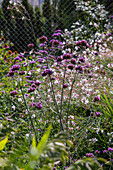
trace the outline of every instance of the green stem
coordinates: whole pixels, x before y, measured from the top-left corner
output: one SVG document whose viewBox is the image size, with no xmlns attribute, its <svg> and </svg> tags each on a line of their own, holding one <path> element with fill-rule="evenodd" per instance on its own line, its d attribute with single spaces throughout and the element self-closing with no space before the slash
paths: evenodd
<svg viewBox="0 0 113 170">
<path fill-rule="evenodd" d="M 68 104 L 67 113 L 66 124 L 66 128 L 68 132 L 68 122 L 69 110 L 71 99 L 73 87 L 74 84 L 76 79 L 76 75 L 75 73 L 74 79 L 73 79 L 70 91 L 69 96 L 69 100 Z"/>
</svg>

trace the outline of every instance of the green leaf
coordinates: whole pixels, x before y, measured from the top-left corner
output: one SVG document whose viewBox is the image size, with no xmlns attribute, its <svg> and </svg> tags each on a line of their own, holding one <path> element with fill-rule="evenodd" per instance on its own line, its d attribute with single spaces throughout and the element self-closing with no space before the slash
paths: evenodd
<svg viewBox="0 0 113 170">
<path fill-rule="evenodd" d="M 4 150 L 3 149 L 8 140 L 8 136 L 6 136 L 6 138 L 1 141 L 0 142 L 0 150 Z"/>
<path fill-rule="evenodd" d="M 39 143 L 37 147 L 38 152 L 37 156 L 37 160 L 39 158 L 44 148 L 49 136 L 52 126 L 50 125 L 47 129 L 46 133 L 44 134 Z"/>
<path fill-rule="evenodd" d="M 36 141 L 35 136 L 33 136 L 32 147 L 32 148 L 36 147 Z"/>
</svg>

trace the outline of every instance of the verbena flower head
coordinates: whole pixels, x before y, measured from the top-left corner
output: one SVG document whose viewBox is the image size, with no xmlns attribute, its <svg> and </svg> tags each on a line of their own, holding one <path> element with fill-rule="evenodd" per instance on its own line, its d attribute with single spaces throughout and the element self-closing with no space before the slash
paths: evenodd
<svg viewBox="0 0 113 170">
<path fill-rule="evenodd" d="M 72 57 L 73 56 L 69 53 L 65 53 L 64 55 L 63 53 L 63 59 L 71 59 Z"/>
<path fill-rule="evenodd" d="M 81 62 L 85 62 L 85 59 L 82 57 L 80 57 L 79 60 Z"/>
<path fill-rule="evenodd" d="M 73 64 L 69 64 L 68 67 L 70 70 L 73 70 L 74 66 Z"/>
<path fill-rule="evenodd" d="M 63 88 L 67 88 L 69 86 L 67 84 L 63 84 Z"/>
<path fill-rule="evenodd" d="M 35 44 L 32 43 L 28 44 L 29 49 L 30 48 L 35 46 L 33 45 Z"/>
<path fill-rule="evenodd" d="M 20 70 L 19 75 L 21 75 L 25 74 L 25 71 L 21 71 Z"/>
<path fill-rule="evenodd" d="M 15 71 L 20 69 L 20 65 L 13 65 L 11 68 L 12 71 Z"/>
<path fill-rule="evenodd" d="M 43 108 L 42 107 L 42 105 L 39 101 L 37 104 L 36 102 L 36 107 L 39 109 Z"/>
<path fill-rule="evenodd" d="M 54 72 L 51 71 L 53 70 L 47 69 L 42 72 L 42 76 L 50 75 Z"/>
<path fill-rule="evenodd" d="M 10 94 L 12 96 L 14 96 L 19 93 L 15 90 L 13 91 L 11 91 Z"/>
<path fill-rule="evenodd" d="M 48 41 L 47 37 L 43 36 L 39 38 L 40 43 L 44 43 Z"/>
<path fill-rule="evenodd" d="M 100 97 L 99 96 L 95 96 L 93 100 L 94 102 L 99 101 L 100 101 Z"/>
<path fill-rule="evenodd" d="M 71 61 L 72 64 L 77 64 L 77 63 L 76 59 L 72 58 Z"/>
<path fill-rule="evenodd" d="M 36 90 L 36 88 L 32 87 L 31 87 L 28 89 L 28 93 L 32 92 Z"/>
<path fill-rule="evenodd" d="M 109 147 L 108 150 L 109 152 L 113 152 L 113 148 Z"/>
</svg>

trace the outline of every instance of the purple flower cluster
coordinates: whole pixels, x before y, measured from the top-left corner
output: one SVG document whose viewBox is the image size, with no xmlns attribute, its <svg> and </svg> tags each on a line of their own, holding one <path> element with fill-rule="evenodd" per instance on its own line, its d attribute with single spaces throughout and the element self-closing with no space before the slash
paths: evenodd
<svg viewBox="0 0 113 170">
<path fill-rule="evenodd" d="M 80 40 L 82 41 L 77 41 L 76 44 L 77 46 L 81 46 L 79 45 L 89 47 L 89 45 L 86 40 Z"/>
<path fill-rule="evenodd" d="M 94 154 L 92 153 L 86 153 L 86 157 L 94 157 Z"/>
<path fill-rule="evenodd" d="M 37 102 L 39 103 L 32 103 L 30 106 L 40 109 L 42 108 L 42 106 L 41 102 Z"/>
<path fill-rule="evenodd" d="M 18 94 L 19 93 L 15 90 L 13 91 L 11 91 L 10 94 L 12 96 L 14 96 Z"/>
<path fill-rule="evenodd" d="M 43 36 L 39 38 L 40 43 L 44 43 L 48 41 L 47 37 Z"/>
<path fill-rule="evenodd" d="M 93 102 L 100 101 L 100 97 L 96 96 L 95 96 L 93 100 Z"/>
<path fill-rule="evenodd" d="M 28 93 L 32 92 L 36 90 L 36 88 L 32 87 L 31 87 L 28 89 Z"/>
<path fill-rule="evenodd" d="M 51 75 L 53 72 L 49 69 L 47 69 L 42 72 L 42 76 Z"/>
<path fill-rule="evenodd" d="M 65 53 L 64 55 L 63 53 L 63 59 L 71 59 L 72 57 L 73 56 L 69 53 Z"/>
<path fill-rule="evenodd" d="M 109 147 L 108 150 L 109 152 L 113 152 L 113 148 Z"/>
<path fill-rule="evenodd" d="M 14 76 L 14 73 L 20 69 L 20 65 L 13 65 L 10 69 L 10 70 L 7 76 L 12 77 Z"/>
</svg>

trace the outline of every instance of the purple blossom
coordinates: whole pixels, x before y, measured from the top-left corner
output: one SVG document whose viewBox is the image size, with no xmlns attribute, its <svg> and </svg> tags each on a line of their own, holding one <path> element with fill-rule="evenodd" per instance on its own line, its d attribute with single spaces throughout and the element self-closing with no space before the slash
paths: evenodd
<svg viewBox="0 0 113 170">
<path fill-rule="evenodd" d="M 40 43 L 44 43 L 48 41 L 47 37 L 43 36 L 39 38 Z"/>
<path fill-rule="evenodd" d="M 107 150 L 103 150 L 103 153 L 107 153 Z"/>
<path fill-rule="evenodd" d="M 55 32 L 63 32 L 60 30 L 55 30 Z"/>
<path fill-rule="evenodd" d="M 38 46 L 40 47 L 44 47 L 45 45 L 46 44 L 42 43 Z"/>
<path fill-rule="evenodd" d="M 21 75 L 25 74 L 25 71 L 21 71 L 20 70 L 19 75 Z"/>
<path fill-rule="evenodd" d="M 109 152 L 113 152 L 113 148 L 109 147 L 108 150 Z"/>
<path fill-rule="evenodd" d="M 37 62 L 33 60 L 34 61 L 30 61 L 29 64 L 35 64 Z"/>
<path fill-rule="evenodd" d="M 67 88 L 69 86 L 67 84 L 63 84 L 63 88 Z"/>
<path fill-rule="evenodd" d="M 42 72 L 42 76 L 51 75 L 53 72 L 49 69 L 47 69 Z"/>
<path fill-rule="evenodd" d="M 19 70 L 20 69 L 20 65 L 13 65 L 11 69 L 13 71 Z"/>
<path fill-rule="evenodd" d="M 100 154 L 100 151 L 98 150 L 96 150 L 95 153 Z"/>
<path fill-rule="evenodd" d="M 14 60 L 19 60 L 21 63 L 22 59 L 18 56 L 19 57 L 15 57 Z"/>
<path fill-rule="evenodd" d="M 63 60 L 62 56 L 58 56 L 57 58 L 57 62 L 61 62 Z"/>
<path fill-rule="evenodd" d="M 28 93 L 32 92 L 36 90 L 34 87 L 30 87 L 28 90 Z"/>
<path fill-rule="evenodd" d="M 80 56 L 79 61 L 84 62 L 85 62 L 85 60 L 82 56 L 81 58 Z"/>
<path fill-rule="evenodd" d="M 95 96 L 93 100 L 94 102 L 99 101 L 100 101 L 100 97 L 96 96 Z"/>
<path fill-rule="evenodd" d="M 11 77 L 15 75 L 14 74 L 15 72 L 11 70 L 10 70 L 7 76 Z"/>
<path fill-rule="evenodd" d="M 72 57 L 73 56 L 69 53 L 65 53 L 67 54 L 63 54 L 63 59 L 71 59 Z"/>
<path fill-rule="evenodd" d="M 40 81 L 36 81 L 35 83 L 38 87 L 41 83 Z"/>
<path fill-rule="evenodd" d="M 70 70 L 73 70 L 74 66 L 73 64 L 69 64 L 68 67 Z"/>
<path fill-rule="evenodd" d="M 76 59 L 72 58 L 71 61 L 72 64 L 77 64 L 77 63 Z"/>
<path fill-rule="evenodd" d="M 45 50 L 40 50 L 39 53 L 46 54 L 47 54 L 49 53 Z"/>
<path fill-rule="evenodd" d="M 92 153 L 86 153 L 86 157 L 94 157 L 94 154 Z"/>
<path fill-rule="evenodd" d="M 12 96 L 14 96 L 19 93 L 15 90 L 13 91 L 11 91 L 10 94 Z"/>
<path fill-rule="evenodd" d="M 81 72 L 83 71 L 83 67 L 81 66 L 77 66 L 76 69 L 77 70 Z"/>
<path fill-rule="evenodd" d="M 54 37 L 61 36 L 63 34 L 59 32 L 57 33 L 55 33 L 51 36 Z"/>
<path fill-rule="evenodd" d="M 32 43 L 28 44 L 29 49 L 30 47 L 34 47 L 34 45 L 35 44 Z"/>
<path fill-rule="evenodd" d="M 96 112 L 96 116 L 98 117 L 102 115 L 101 114 L 100 112 Z"/>
<path fill-rule="evenodd" d="M 39 101 L 36 105 L 37 108 L 40 109 L 42 108 L 42 105 Z"/>
</svg>

